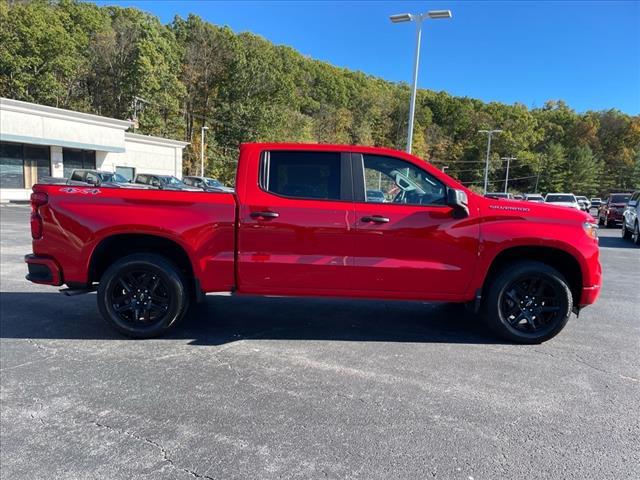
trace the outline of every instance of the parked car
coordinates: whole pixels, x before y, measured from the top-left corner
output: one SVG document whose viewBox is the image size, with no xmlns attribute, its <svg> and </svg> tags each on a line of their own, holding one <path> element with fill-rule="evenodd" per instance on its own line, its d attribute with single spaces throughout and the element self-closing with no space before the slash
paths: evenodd
<svg viewBox="0 0 640 480">
<path fill-rule="evenodd" d="M 589 199 L 585 196 L 576 196 L 576 200 L 577 200 L 580 207 L 583 211 L 589 212 L 590 207 L 591 205 Z"/>
<path fill-rule="evenodd" d="M 92 169 L 74 169 L 71 174 L 67 182 L 70 185 L 90 185 L 99 186 L 106 183 L 112 184 L 113 186 L 130 185 L 130 182 L 123 176 L 117 173 Z"/>
<path fill-rule="evenodd" d="M 640 209 L 640 191 L 637 191 L 632 194 L 622 215 L 622 237 L 626 239 L 632 239 L 635 244 L 640 246 L 640 216 L 637 214 Z"/>
<path fill-rule="evenodd" d="M 580 210 L 581 209 L 576 198 L 574 194 L 568 193 L 548 193 L 545 197 L 545 202 L 560 206 L 563 206 L 573 208 Z"/>
<path fill-rule="evenodd" d="M 601 198 L 597 197 L 594 197 L 590 199 L 590 204 L 591 208 L 599 208 L 602 203 L 602 202 Z"/>
<path fill-rule="evenodd" d="M 366 196 L 367 202 L 382 203 L 386 202 L 386 199 L 384 194 L 381 190 L 367 189 L 366 192 Z"/>
<path fill-rule="evenodd" d="M 524 200 L 524 195 L 520 194 L 514 194 L 513 197 L 514 200 Z"/>
<path fill-rule="evenodd" d="M 499 192 L 489 192 L 484 195 L 484 196 L 488 198 L 497 199 L 514 199 L 513 194 L 509 193 Z"/>
<path fill-rule="evenodd" d="M 622 222 L 623 213 L 631 195 L 630 193 L 611 193 L 598 209 L 598 223 L 608 228 L 613 226 L 617 223 Z"/>
<path fill-rule="evenodd" d="M 162 190 L 175 190 L 198 191 L 202 191 L 200 188 L 190 187 L 174 176 L 167 175 L 145 174 L 137 174 L 133 183 L 150 186 Z"/>
<path fill-rule="evenodd" d="M 410 154 L 390 149 L 358 146 L 253 143 L 240 146 L 236 192 L 211 195 L 189 191 L 62 188 L 56 185 L 35 185 L 32 197 L 31 229 L 33 254 L 25 257 L 30 282 L 53 285 L 67 284 L 67 293 L 74 294 L 97 290 L 98 309 L 107 322 L 119 332 L 134 337 L 157 337 L 178 324 L 190 305 L 208 292 L 231 292 L 236 295 L 351 297 L 383 299 L 458 302 L 483 315 L 490 328 L 511 342 L 540 343 L 561 332 L 571 313 L 597 301 L 601 284 L 597 228 L 583 211 L 550 207 L 546 204 L 506 202 L 477 195 L 435 167 Z M 366 198 L 367 179 L 381 177 L 395 195 L 390 203 L 369 202 Z"/>
<path fill-rule="evenodd" d="M 209 177 L 193 176 L 183 176 L 183 181 L 186 185 L 202 189 L 206 191 L 212 191 L 233 192 L 234 189 L 226 186 L 217 180 Z"/>
<path fill-rule="evenodd" d="M 524 196 L 524 200 L 534 202 L 543 203 L 545 202 L 544 197 L 540 194 L 525 194 Z"/>
</svg>

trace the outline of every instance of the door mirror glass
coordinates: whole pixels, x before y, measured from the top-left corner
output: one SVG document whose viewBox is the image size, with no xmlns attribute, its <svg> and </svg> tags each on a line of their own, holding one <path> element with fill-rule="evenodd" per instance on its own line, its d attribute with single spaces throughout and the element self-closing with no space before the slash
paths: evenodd
<svg viewBox="0 0 640 480">
<path fill-rule="evenodd" d="M 464 218 L 469 216 L 468 201 L 467 193 L 462 190 L 449 188 L 447 191 L 447 205 L 453 208 L 453 213 L 455 218 Z"/>
</svg>

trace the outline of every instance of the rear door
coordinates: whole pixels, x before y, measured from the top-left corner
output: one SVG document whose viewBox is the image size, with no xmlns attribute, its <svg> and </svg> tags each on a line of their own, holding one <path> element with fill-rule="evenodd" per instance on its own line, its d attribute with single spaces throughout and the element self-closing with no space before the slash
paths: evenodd
<svg viewBox="0 0 640 480">
<path fill-rule="evenodd" d="M 358 247 L 355 263 L 354 283 L 371 295 L 392 298 L 410 298 L 439 299 L 456 298 L 465 291 L 471 280 L 478 256 L 479 235 L 478 214 L 471 209 L 470 218 L 454 218 L 452 208 L 446 205 L 446 185 L 415 163 L 389 156 L 353 154 L 354 194 L 356 198 L 356 243 Z M 380 200 L 378 195 L 366 195 L 367 191 L 382 192 L 384 199 Z"/>
<path fill-rule="evenodd" d="M 336 151 L 299 150 L 263 150 L 259 155 L 259 163 L 251 162 L 251 168 L 259 168 L 258 182 L 255 182 L 255 173 L 251 171 L 243 185 L 242 201 L 239 208 L 238 255 L 237 262 L 239 288 L 241 292 L 284 295 L 342 295 L 352 288 L 354 241 L 353 233 L 354 215 L 350 154 Z"/>
</svg>

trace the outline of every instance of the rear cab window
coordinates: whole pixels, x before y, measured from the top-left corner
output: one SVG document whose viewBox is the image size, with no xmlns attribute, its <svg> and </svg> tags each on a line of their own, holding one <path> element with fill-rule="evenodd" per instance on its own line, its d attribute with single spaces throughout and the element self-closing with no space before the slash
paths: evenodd
<svg viewBox="0 0 640 480">
<path fill-rule="evenodd" d="M 272 151 L 264 152 L 261 159 L 260 178 L 260 187 L 265 191 L 278 196 L 296 199 L 321 200 L 350 200 L 350 193 L 347 187 L 348 179 L 345 170 L 349 161 L 347 155 L 345 163 L 345 155 L 340 152 L 294 151 Z"/>
</svg>

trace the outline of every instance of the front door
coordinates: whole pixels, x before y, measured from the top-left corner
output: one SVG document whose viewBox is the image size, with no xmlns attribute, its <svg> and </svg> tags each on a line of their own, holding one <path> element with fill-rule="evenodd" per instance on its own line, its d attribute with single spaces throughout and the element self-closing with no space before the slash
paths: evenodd
<svg viewBox="0 0 640 480">
<path fill-rule="evenodd" d="M 349 155 L 331 151 L 282 150 L 261 152 L 259 185 L 247 185 L 248 192 L 239 213 L 238 256 L 237 262 L 239 289 L 245 293 L 288 295 L 344 295 L 352 286 L 354 239 L 354 213 Z"/>
<path fill-rule="evenodd" d="M 452 208 L 446 205 L 446 186 L 438 179 L 416 164 L 402 159 L 388 156 L 354 154 L 354 194 L 356 198 L 356 243 L 358 247 L 355 263 L 357 287 L 388 298 L 454 299 L 465 291 L 470 282 L 477 259 L 479 226 L 473 217 L 478 215 L 471 212 L 471 216 L 463 219 L 454 218 Z"/>
</svg>

